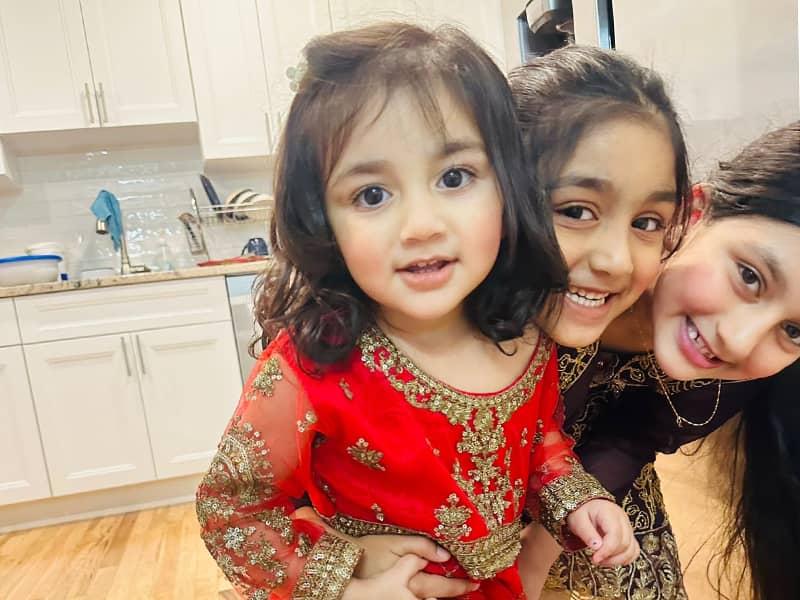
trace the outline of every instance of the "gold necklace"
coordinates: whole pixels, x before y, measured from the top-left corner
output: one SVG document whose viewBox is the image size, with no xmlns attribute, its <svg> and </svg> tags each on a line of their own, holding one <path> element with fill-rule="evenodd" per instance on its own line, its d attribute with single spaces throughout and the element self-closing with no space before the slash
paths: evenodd
<svg viewBox="0 0 800 600">
<path fill-rule="evenodd" d="M 709 417 L 703 421 L 698 423 L 690 420 L 682 416 L 678 411 L 660 374 L 660 370 L 655 359 L 653 351 L 647 351 L 647 360 L 665 397 L 672 412 L 675 417 L 678 428 L 682 428 L 684 423 L 694 427 L 703 427 L 709 424 L 714 418 L 718 411 L 720 400 L 722 380 L 718 379 L 718 387 L 716 395 L 714 407 Z M 634 321 L 639 331 L 644 346 L 647 347 L 647 338 L 641 323 L 638 317 L 634 316 Z M 633 312 L 633 305 L 629 310 Z"/>
<path fill-rule="evenodd" d="M 660 375 L 660 371 L 656 362 L 653 352 L 649 351 L 647 354 L 649 364 L 653 371 L 664 395 L 676 419 L 676 423 L 679 428 L 682 428 L 684 423 L 694 427 L 702 427 L 708 425 L 716 415 L 719 407 L 721 391 L 722 380 L 718 379 L 718 387 L 716 395 L 715 404 L 711 414 L 707 419 L 699 423 L 687 419 L 678 412 L 672 400 L 667 388 Z"/>
</svg>

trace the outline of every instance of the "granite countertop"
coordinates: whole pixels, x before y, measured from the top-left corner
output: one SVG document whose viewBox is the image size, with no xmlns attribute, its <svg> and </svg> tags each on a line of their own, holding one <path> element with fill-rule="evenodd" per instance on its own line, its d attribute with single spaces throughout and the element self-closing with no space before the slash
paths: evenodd
<svg viewBox="0 0 800 600">
<path fill-rule="evenodd" d="M 19 285 L 20 286 L 0 287 L 0 298 L 6 298 L 67 291 L 166 281 L 216 276 L 256 274 L 264 270 L 269 263 L 268 258 L 267 260 L 217 266 L 199 267 L 194 267 L 165 272 L 154 272 L 126 275 L 117 275 L 100 279 L 78 280 Z"/>
</svg>

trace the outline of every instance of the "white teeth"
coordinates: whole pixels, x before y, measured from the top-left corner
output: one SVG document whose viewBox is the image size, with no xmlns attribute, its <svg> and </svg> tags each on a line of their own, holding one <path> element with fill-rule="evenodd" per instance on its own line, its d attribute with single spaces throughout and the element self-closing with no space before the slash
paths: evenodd
<svg viewBox="0 0 800 600">
<path fill-rule="evenodd" d="M 609 293 L 603 293 L 593 292 L 574 287 L 570 287 L 566 295 L 573 302 L 580 305 L 590 307 L 595 307 L 602 306 L 610 295 Z"/>
<path fill-rule="evenodd" d="M 566 295 L 571 301 L 579 305 L 590 307 L 597 307 L 602 306 L 605 302 L 607 295 L 599 298 L 589 298 L 575 293 L 571 291 L 566 294 Z"/>
<path fill-rule="evenodd" d="M 710 360 L 716 360 L 717 358 L 715 354 L 710 350 L 706 344 L 704 339 L 700 336 L 699 331 L 692 321 L 687 319 L 687 332 L 689 337 L 694 341 L 695 345 L 701 354 L 706 358 Z"/>
</svg>

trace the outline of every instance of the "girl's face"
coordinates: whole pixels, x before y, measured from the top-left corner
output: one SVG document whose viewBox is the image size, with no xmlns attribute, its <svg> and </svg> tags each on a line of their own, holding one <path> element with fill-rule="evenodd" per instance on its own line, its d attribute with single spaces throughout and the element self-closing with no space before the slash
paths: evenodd
<svg viewBox="0 0 800 600">
<path fill-rule="evenodd" d="M 659 364 L 670 377 L 682 380 L 709 378 L 736 380 L 763 378 L 776 373 L 800 357 L 800 281 L 795 266 L 800 255 L 800 227 L 758 216 L 724 217 L 714 222 L 701 221 L 694 226 L 683 246 L 668 262 L 655 288 L 653 305 L 654 351 Z"/>
<path fill-rule="evenodd" d="M 651 284 L 659 273 L 664 249 L 665 228 L 669 223 L 676 208 L 675 157 L 669 133 L 659 118 L 655 120 L 615 119 L 592 128 L 578 143 L 573 155 L 563 168 L 549 194 L 554 213 L 555 231 L 569 270 L 569 290 L 564 296 L 558 322 L 550 333 L 555 341 L 565 346 L 582 347 L 595 342 L 613 320 L 632 305 Z"/>
<path fill-rule="evenodd" d="M 443 120 L 443 129 L 436 128 L 424 117 L 414 97 L 408 91 L 395 90 L 384 107 L 381 97 L 363 110 L 349 140 L 334 167 L 326 187 L 326 211 L 338 245 L 354 282 L 379 306 L 379 316 L 394 327 L 411 329 L 432 327 L 450 317 L 464 318 L 461 311 L 463 300 L 487 277 L 495 262 L 501 242 L 503 207 L 496 179 L 479 132 L 470 116 L 443 90 L 436 95 Z"/>
</svg>

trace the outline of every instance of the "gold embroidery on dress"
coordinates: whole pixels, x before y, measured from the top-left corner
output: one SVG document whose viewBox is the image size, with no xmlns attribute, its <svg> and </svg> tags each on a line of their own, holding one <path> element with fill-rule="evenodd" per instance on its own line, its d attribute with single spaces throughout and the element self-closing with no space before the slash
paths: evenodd
<svg viewBox="0 0 800 600">
<path fill-rule="evenodd" d="M 520 444 L 522 448 L 526 448 L 528 441 L 527 439 L 528 435 L 528 428 L 526 427 L 522 429 L 521 436 L 521 440 Z"/>
<path fill-rule="evenodd" d="M 630 518 L 641 547 L 640 557 L 631 565 L 614 569 L 599 568 L 591 562 L 591 556 L 584 551 L 562 555 L 551 569 L 545 587 L 552 590 L 571 590 L 574 597 L 579 599 L 670 600 L 687 600 L 682 578 L 677 546 L 666 515 L 658 478 L 652 462 L 644 467 L 622 502 L 622 507 Z"/>
<path fill-rule="evenodd" d="M 445 547 L 470 576 L 476 579 L 488 579 L 512 565 L 519 553 L 521 532 L 523 527 L 519 519 L 499 528 L 480 539 L 466 542 L 462 541 L 447 542 L 440 539 L 434 540 Z M 426 533 L 382 523 L 374 523 L 338 514 L 331 518 L 323 518 L 331 527 L 340 532 L 355 537 L 371 535 L 417 535 L 429 537 Z"/>
<path fill-rule="evenodd" d="M 370 449 L 369 444 L 365 439 L 359 437 L 356 444 L 347 448 L 347 452 L 354 460 L 372 469 L 376 470 L 385 471 L 385 467 L 380 462 L 383 457 L 383 453 L 379 451 Z"/>
<path fill-rule="evenodd" d="M 353 400 L 354 396 L 348 383 L 344 378 L 341 378 L 339 382 L 339 387 L 342 389 L 343 393 L 348 400 Z"/>
<path fill-rule="evenodd" d="M 542 419 L 538 419 L 536 423 L 536 431 L 532 441 L 534 445 L 539 445 L 543 443 L 544 439 L 544 423 Z"/>
<path fill-rule="evenodd" d="M 543 486 L 539 494 L 542 507 L 542 524 L 559 540 L 566 517 L 583 503 L 590 499 L 599 498 L 615 501 L 614 497 L 600 484 L 598 480 L 584 470 L 579 462 L 571 457 L 565 457 L 565 461 L 569 462 L 572 468 L 570 473 L 557 477 Z"/>
<path fill-rule="evenodd" d="M 276 382 L 283 379 L 283 374 L 281 368 L 279 359 L 273 356 L 264 362 L 259 373 L 253 381 L 252 387 L 268 396 L 272 396 L 274 392 L 274 386 Z"/>
<path fill-rule="evenodd" d="M 567 350 L 561 353 L 558 358 L 559 386 L 563 394 L 567 391 L 583 374 L 591 363 L 599 348 L 599 340 L 590 345 L 573 350 Z"/>
<path fill-rule="evenodd" d="M 309 552 L 308 559 L 302 571 L 292 594 L 292 600 L 339 600 L 362 554 L 362 548 L 342 538 L 327 533 L 322 535 Z"/>
<path fill-rule="evenodd" d="M 317 418 L 313 411 L 307 411 L 304 416 L 303 420 L 297 420 L 297 428 L 300 433 L 304 433 L 313 425 L 317 422 Z"/>
<path fill-rule="evenodd" d="M 460 505 L 460 501 L 457 495 L 454 493 L 448 497 L 448 505 L 441 506 L 434 511 L 439 524 L 434 530 L 435 535 L 442 540 L 450 542 L 458 540 L 469 535 L 472 531 L 471 527 L 467 525 L 470 515 L 470 511 L 467 507 Z"/>
<path fill-rule="evenodd" d="M 203 487 L 220 490 L 220 497 L 199 497 L 196 506 L 200 526 L 206 527 L 209 516 L 219 516 L 225 519 L 233 514 L 234 504 L 227 500 L 238 494 L 238 502 L 245 505 L 253 504 L 274 495 L 272 466 L 268 458 L 269 452 L 261 435 L 250 423 L 241 423 L 240 417 L 236 417 L 223 437 L 209 468 L 202 480 Z M 255 483 L 258 474 L 260 483 Z"/>
<path fill-rule="evenodd" d="M 501 526 L 506 520 L 506 511 L 512 504 L 514 494 L 507 469 L 500 467 L 507 464 L 502 455 L 511 451 L 506 446 L 505 425 L 517 409 L 530 400 L 543 373 L 542 365 L 546 363 L 550 350 L 550 340 L 540 339 L 530 364 L 525 373 L 509 388 L 496 394 L 469 394 L 451 388 L 422 371 L 400 352 L 379 330 L 373 328 L 363 333 L 359 341 L 362 361 L 370 371 L 382 373 L 393 388 L 404 395 L 407 402 L 415 407 L 443 414 L 451 424 L 462 426 L 462 436 L 455 449 L 473 464 L 464 468 L 458 460 L 454 464 L 453 476 L 475 507 L 490 531 Z"/>
<path fill-rule="evenodd" d="M 260 433 L 249 422 L 242 423 L 240 417 L 236 417 L 222 439 L 209 469 L 203 479 L 196 505 L 198 519 L 204 529 L 212 519 L 228 520 L 234 514 L 236 507 L 257 504 L 274 496 L 272 465 L 269 460 L 269 452 Z M 258 528 L 252 525 L 245 527 L 228 527 L 223 530 L 203 531 L 203 541 L 227 577 L 234 579 L 246 574 L 246 566 L 234 564 L 231 553 L 242 558 L 247 564 L 258 567 L 270 574 L 259 587 L 250 591 L 250 598 L 268 597 L 269 592 L 286 581 L 288 565 L 275 557 L 278 553 L 272 542 L 259 533 Z M 255 520 L 278 533 L 282 542 L 288 546 L 298 541 L 296 552 L 303 550 L 303 539 L 298 540 L 291 520 L 280 507 L 253 514 Z M 204 493 L 205 488 L 215 490 L 219 495 L 213 498 Z"/>
<path fill-rule="evenodd" d="M 374 502 L 371 508 L 375 514 L 376 519 L 380 522 L 384 522 L 385 518 L 385 516 L 383 512 L 381 506 Z"/>
</svg>

